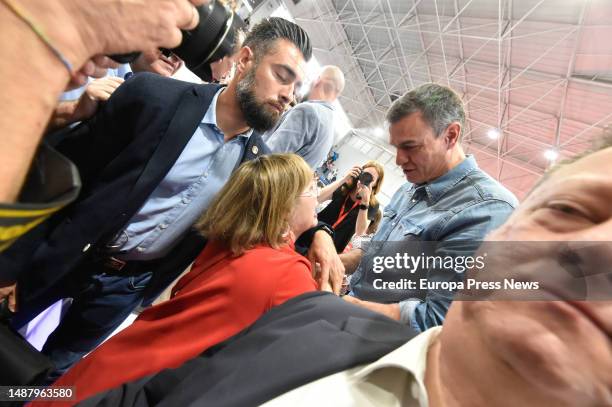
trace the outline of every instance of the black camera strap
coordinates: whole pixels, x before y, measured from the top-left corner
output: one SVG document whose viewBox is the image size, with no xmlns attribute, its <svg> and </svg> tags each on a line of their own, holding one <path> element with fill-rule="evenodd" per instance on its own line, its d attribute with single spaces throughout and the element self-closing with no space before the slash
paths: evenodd
<svg viewBox="0 0 612 407">
<path fill-rule="evenodd" d="M 17 203 L 0 203 L 0 252 L 7 248 L 18 238 L 41 223 L 51 215 L 73 201 L 77 197 L 81 187 L 81 181 L 76 166 L 68 159 L 44 142 L 40 147 L 35 158 Z"/>
</svg>

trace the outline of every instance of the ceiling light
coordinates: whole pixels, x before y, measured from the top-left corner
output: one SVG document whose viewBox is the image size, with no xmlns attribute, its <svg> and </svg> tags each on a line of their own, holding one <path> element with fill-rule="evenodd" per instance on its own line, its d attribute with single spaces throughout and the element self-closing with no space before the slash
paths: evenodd
<svg viewBox="0 0 612 407">
<path fill-rule="evenodd" d="M 552 149 L 549 149 L 544 152 L 544 154 L 545 158 L 550 161 L 555 161 L 558 157 L 558 153 L 557 151 Z"/>
<path fill-rule="evenodd" d="M 500 133 L 498 129 L 493 128 L 493 129 L 488 130 L 487 135 L 489 139 L 496 140 L 500 135 Z"/>
</svg>

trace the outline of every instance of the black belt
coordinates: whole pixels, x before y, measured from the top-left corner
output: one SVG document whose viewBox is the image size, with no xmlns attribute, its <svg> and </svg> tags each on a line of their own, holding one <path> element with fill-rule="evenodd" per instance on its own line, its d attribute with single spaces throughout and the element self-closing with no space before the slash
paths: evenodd
<svg viewBox="0 0 612 407">
<path fill-rule="evenodd" d="M 106 273 L 121 275 L 136 275 L 155 270 L 161 261 L 160 259 L 146 261 L 132 260 L 121 260 L 116 257 L 107 255 L 98 257 L 95 262 L 103 268 Z"/>
</svg>

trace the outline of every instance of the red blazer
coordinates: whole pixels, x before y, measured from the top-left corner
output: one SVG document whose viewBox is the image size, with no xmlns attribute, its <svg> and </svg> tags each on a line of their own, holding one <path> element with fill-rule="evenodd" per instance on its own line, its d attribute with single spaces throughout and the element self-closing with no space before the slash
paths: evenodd
<svg viewBox="0 0 612 407">
<path fill-rule="evenodd" d="M 259 246 L 247 251 L 241 257 L 232 257 L 228 250 L 210 241 L 196 260 L 190 272 L 181 278 L 173 290 L 171 299 L 145 310 L 133 324 L 110 339 L 77 364 L 56 382 L 53 386 L 75 386 L 77 399 L 73 403 L 126 382 L 169 368 L 177 367 L 212 346 L 232 336 L 256 321 L 260 316 L 273 307 L 303 293 L 316 290 L 317 286 L 312 277 L 310 262 L 287 245 L 277 250 L 267 246 Z M 46 405 L 37 401 L 36 406 Z"/>
</svg>

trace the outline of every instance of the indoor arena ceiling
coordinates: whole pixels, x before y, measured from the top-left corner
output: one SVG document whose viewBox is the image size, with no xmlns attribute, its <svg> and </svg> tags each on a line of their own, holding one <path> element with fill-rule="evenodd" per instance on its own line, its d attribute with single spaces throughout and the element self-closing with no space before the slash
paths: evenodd
<svg viewBox="0 0 612 407">
<path fill-rule="evenodd" d="M 612 0 L 285 0 L 285 4 L 295 19 L 311 36 L 316 57 L 321 64 L 334 64 L 342 67 L 347 77 L 347 86 L 340 100 L 358 137 L 368 137 L 388 151 L 394 151 L 386 142 L 386 132 L 374 131 L 383 125 L 385 111 L 398 96 L 421 83 L 434 82 L 451 86 L 461 95 L 466 105 L 467 121 L 464 130 L 464 145 L 467 151 L 476 156 L 480 166 L 522 198 L 555 157 L 563 159 L 587 148 L 594 137 L 600 137 L 605 126 L 612 122 Z"/>
</svg>

